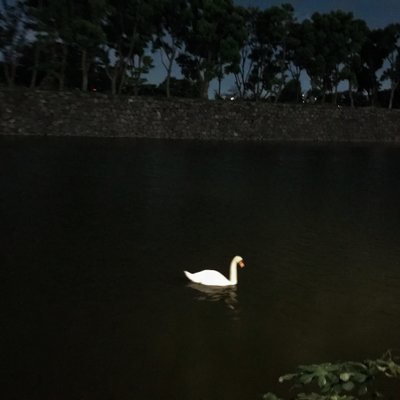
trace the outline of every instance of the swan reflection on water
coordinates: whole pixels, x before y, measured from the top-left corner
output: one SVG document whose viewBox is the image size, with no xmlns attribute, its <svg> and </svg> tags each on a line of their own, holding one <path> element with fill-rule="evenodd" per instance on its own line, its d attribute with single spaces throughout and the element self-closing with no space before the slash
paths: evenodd
<svg viewBox="0 0 400 400">
<path fill-rule="evenodd" d="M 197 298 L 198 300 L 218 302 L 216 301 L 222 301 L 226 304 L 228 308 L 237 311 L 239 304 L 237 297 L 237 287 L 235 286 L 224 287 L 212 286 L 208 286 L 196 283 L 189 283 L 187 286 L 200 292 Z"/>
</svg>

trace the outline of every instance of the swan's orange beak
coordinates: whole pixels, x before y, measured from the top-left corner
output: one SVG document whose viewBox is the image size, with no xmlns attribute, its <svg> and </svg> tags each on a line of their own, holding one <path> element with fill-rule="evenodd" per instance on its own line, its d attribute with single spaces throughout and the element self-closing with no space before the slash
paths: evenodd
<svg viewBox="0 0 400 400">
<path fill-rule="evenodd" d="M 244 268 L 245 266 L 244 262 L 242 261 L 240 261 L 239 264 L 240 268 Z"/>
</svg>

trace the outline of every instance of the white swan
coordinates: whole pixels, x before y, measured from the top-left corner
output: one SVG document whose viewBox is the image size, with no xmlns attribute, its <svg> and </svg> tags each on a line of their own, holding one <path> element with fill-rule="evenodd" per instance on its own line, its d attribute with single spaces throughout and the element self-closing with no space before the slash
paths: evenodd
<svg viewBox="0 0 400 400">
<path fill-rule="evenodd" d="M 244 262 L 241 256 L 235 256 L 232 260 L 230 266 L 230 278 L 228 279 L 223 275 L 219 272 L 214 270 L 205 270 L 195 273 L 189 273 L 188 271 L 184 271 L 187 278 L 193 282 L 198 283 L 205 285 L 212 286 L 231 286 L 237 284 L 237 264 L 242 268 L 244 267 Z"/>
</svg>

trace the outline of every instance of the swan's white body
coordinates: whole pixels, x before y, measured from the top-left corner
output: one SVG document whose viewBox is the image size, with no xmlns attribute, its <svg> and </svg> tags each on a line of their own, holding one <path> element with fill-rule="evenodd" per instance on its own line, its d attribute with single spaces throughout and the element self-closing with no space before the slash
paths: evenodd
<svg viewBox="0 0 400 400">
<path fill-rule="evenodd" d="M 188 271 L 184 271 L 187 278 L 193 282 L 205 285 L 212 286 L 229 286 L 236 285 L 238 281 L 237 278 L 237 267 L 238 263 L 241 268 L 244 267 L 244 263 L 242 257 L 236 255 L 232 260 L 230 266 L 230 275 L 229 279 L 228 279 L 218 271 L 212 270 L 207 269 L 196 273 L 189 273 Z"/>
</svg>

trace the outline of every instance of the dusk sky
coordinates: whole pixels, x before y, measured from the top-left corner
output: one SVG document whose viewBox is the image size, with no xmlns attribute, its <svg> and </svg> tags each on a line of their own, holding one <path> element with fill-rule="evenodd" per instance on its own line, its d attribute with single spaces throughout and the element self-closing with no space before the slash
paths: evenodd
<svg viewBox="0 0 400 400">
<path fill-rule="evenodd" d="M 323 13 L 339 9 L 353 13 L 355 17 L 365 20 L 370 28 L 384 27 L 390 23 L 396 22 L 400 22 L 400 0 L 291 0 L 284 1 L 274 0 L 235 0 L 235 3 L 244 6 L 250 6 L 264 8 L 285 3 L 289 3 L 293 5 L 296 17 L 301 20 L 311 17 L 312 14 L 317 11 Z"/>
<path fill-rule="evenodd" d="M 395 23 L 400 22 L 400 0 L 290 0 L 234 0 L 237 5 L 257 7 L 261 9 L 286 3 L 292 4 L 295 10 L 295 16 L 300 21 L 311 17 L 314 12 L 324 13 L 340 9 L 349 12 L 353 12 L 355 18 L 359 18 L 364 20 L 370 28 L 377 28 L 384 27 L 391 23 Z M 160 64 L 158 55 L 154 53 L 154 63 L 156 67 L 148 76 L 149 81 L 153 83 L 160 83 L 165 77 L 165 71 Z M 226 91 L 233 86 L 233 79 L 227 77 L 224 82 L 222 91 Z M 210 89 L 210 96 L 216 87 L 216 82 L 212 81 Z M 175 76 L 180 77 L 179 68 L 175 66 Z"/>
</svg>

